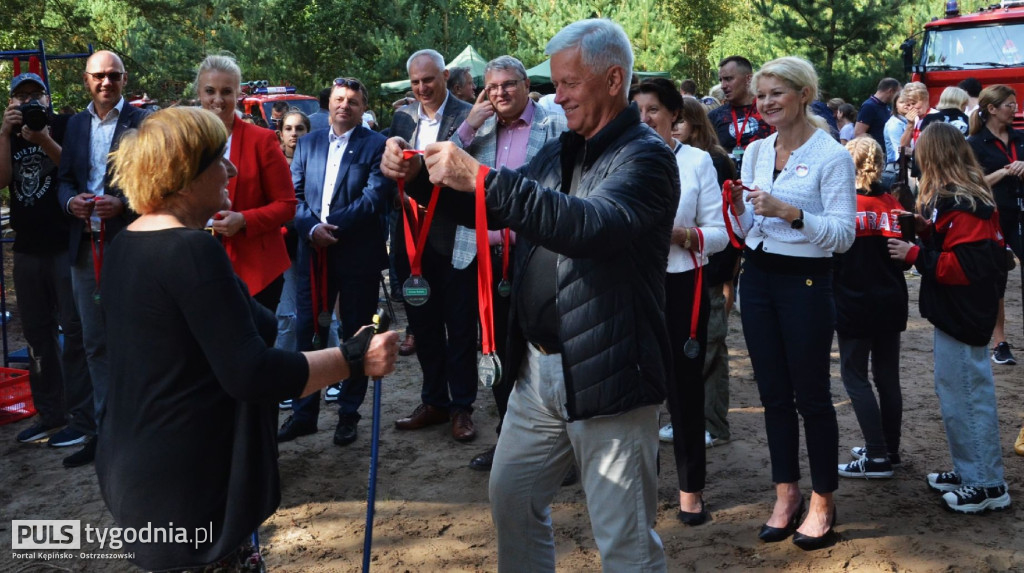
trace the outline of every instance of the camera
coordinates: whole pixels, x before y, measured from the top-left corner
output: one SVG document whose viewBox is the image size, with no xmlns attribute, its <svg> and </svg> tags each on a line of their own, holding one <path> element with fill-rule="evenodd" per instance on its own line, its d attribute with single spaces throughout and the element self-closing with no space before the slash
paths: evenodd
<svg viewBox="0 0 1024 573">
<path fill-rule="evenodd" d="M 22 114 L 22 121 L 25 126 L 34 131 L 39 131 L 46 127 L 49 123 L 48 110 L 36 100 L 32 100 L 20 105 L 19 110 Z"/>
</svg>

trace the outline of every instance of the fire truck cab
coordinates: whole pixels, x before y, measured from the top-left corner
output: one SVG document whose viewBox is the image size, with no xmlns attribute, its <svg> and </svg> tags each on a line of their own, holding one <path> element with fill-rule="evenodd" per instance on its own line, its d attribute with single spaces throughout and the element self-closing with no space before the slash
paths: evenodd
<svg viewBox="0 0 1024 573">
<path fill-rule="evenodd" d="M 269 86 L 267 80 L 242 82 L 242 96 L 239 100 L 239 108 L 242 113 L 262 118 L 269 127 L 274 128 L 271 118 L 274 104 L 279 101 L 284 101 L 292 108 L 296 108 L 302 111 L 308 116 L 320 111 L 318 98 L 312 96 L 299 94 L 294 86 Z"/>
<path fill-rule="evenodd" d="M 974 13 L 961 15 L 958 0 L 946 1 L 946 16 L 927 23 L 924 27 L 920 51 L 915 58 L 914 39 L 909 39 L 902 45 L 904 64 L 914 79 L 928 86 L 931 103 L 936 104 L 943 89 L 952 86 L 969 77 L 974 77 L 984 86 L 995 84 L 1005 84 L 1014 88 L 1019 96 L 1024 96 L 1024 0 L 1004 0 L 998 4 L 993 4 Z M 1014 124 L 1024 125 L 1024 118 L 1019 111 Z"/>
</svg>

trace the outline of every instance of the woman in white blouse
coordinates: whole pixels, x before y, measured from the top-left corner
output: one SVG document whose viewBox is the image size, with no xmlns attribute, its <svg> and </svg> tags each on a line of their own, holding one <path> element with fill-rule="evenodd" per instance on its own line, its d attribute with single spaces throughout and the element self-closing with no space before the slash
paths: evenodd
<svg viewBox="0 0 1024 573">
<path fill-rule="evenodd" d="M 707 263 L 708 255 L 721 251 L 729 242 L 722 211 L 722 196 L 711 157 L 707 152 L 672 139 L 672 126 L 679 119 L 683 105 L 682 97 L 670 80 L 655 78 L 645 81 L 631 89 L 630 96 L 639 109 L 642 121 L 656 131 L 675 153 L 680 174 L 681 192 L 673 227 L 666 276 L 666 315 L 674 362 L 674 377 L 665 390 L 674 434 L 673 444 L 680 488 L 678 519 L 688 525 L 700 525 L 709 518 L 702 496 L 705 482 L 704 402 L 703 367 L 707 334 L 708 308 L 706 288 L 701 282 L 700 268 Z"/>
<path fill-rule="evenodd" d="M 741 177 L 746 190 L 733 194 L 733 208 L 739 223 L 738 233 L 746 236 L 745 260 L 740 282 L 744 334 L 763 405 L 776 500 L 772 514 L 758 535 L 765 542 L 778 542 L 792 535 L 794 543 L 804 549 L 818 549 L 836 542 L 834 492 L 838 486 L 838 427 L 830 390 L 830 355 L 835 316 L 832 288 L 832 253 L 846 251 L 855 240 L 855 168 L 847 151 L 819 126 L 807 106 L 817 97 L 817 76 L 811 64 L 799 58 L 785 57 L 766 63 L 752 78 L 751 84 L 761 116 L 778 132 L 746 149 Z M 799 523 L 806 503 L 799 488 L 799 420 L 803 418 L 813 491 L 805 520 Z"/>
</svg>

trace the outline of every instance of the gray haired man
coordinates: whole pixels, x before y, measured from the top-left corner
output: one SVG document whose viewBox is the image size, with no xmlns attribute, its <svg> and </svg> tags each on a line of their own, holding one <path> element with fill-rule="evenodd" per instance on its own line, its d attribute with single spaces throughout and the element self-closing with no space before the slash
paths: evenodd
<svg viewBox="0 0 1024 573">
<path fill-rule="evenodd" d="M 556 562 L 549 506 L 575 457 L 587 499 L 592 527 L 605 571 L 666 571 L 662 542 L 654 530 L 657 505 L 657 413 L 672 366 L 664 313 L 664 283 L 670 231 L 679 195 L 678 169 L 671 151 L 653 131 L 641 124 L 638 110 L 627 102 L 633 58 L 629 41 L 619 24 L 596 18 L 570 23 L 547 44 L 557 102 L 564 109 L 570 131 L 548 143 L 521 169 L 488 169 L 450 142 L 427 146 L 424 158 L 403 159 L 404 140 L 391 138 L 381 164 L 386 176 L 410 180 L 410 193 L 429 197 L 431 182 L 445 186 L 439 204 L 471 224 L 472 194 L 479 171 L 484 171 L 484 194 L 489 227 L 507 226 L 518 233 L 515 279 L 512 284 L 508 356 L 503 383 L 514 383 L 490 476 L 489 492 L 498 542 L 498 571 L 554 571 Z"/>
</svg>

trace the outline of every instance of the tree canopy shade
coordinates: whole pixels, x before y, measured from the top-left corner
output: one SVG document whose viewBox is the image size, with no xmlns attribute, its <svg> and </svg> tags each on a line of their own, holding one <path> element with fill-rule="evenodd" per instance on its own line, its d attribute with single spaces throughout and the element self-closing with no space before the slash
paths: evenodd
<svg viewBox="0 0 1024 573">
<path fill-rule="evenodd" d="M 478 87 L 483 85 L 484 70 L 488 61 L 476 51 L 472 45 L 467 45 L 465 49 L 451 61 L 446 62 L 446 69 L 451 69 L 455 67 L 467 67 L 470 69 L 474 82 Z M 409 90 L 411 86 L 409 79 L 403 80 L 380 84 L 381 94 L 387 94 L 404 92 Z"/>
</svg>

